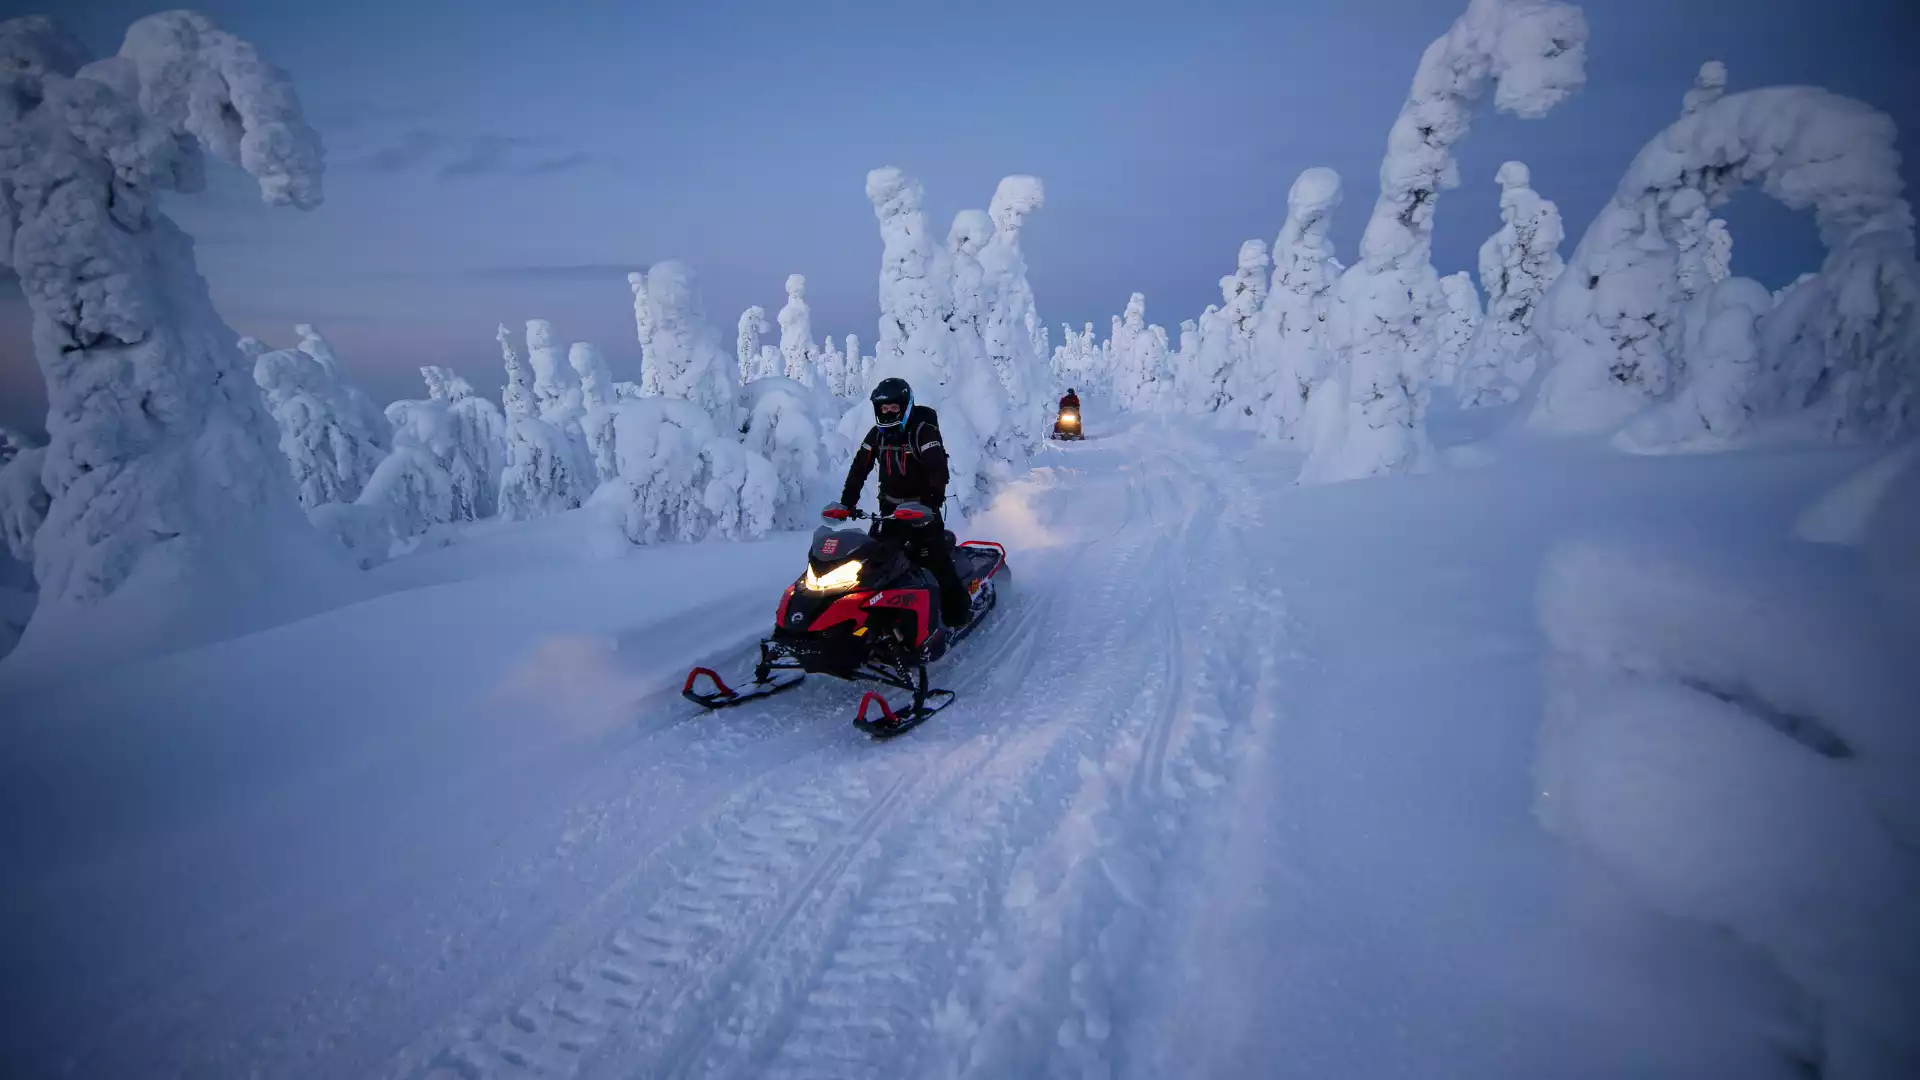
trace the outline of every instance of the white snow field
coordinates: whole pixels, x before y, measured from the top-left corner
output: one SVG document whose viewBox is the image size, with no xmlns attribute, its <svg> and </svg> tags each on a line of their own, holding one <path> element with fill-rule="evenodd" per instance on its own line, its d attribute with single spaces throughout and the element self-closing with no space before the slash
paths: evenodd
<svg viewBox="0 0 1920 1080">
<path fill-rule="evenodd" d="M 7 938 L 0 1068 L 7 1076 L 420 1078 L 601 1077 L 1804 1077 L 1830 1059 L 1834 1075 L 1896 1075 L 1914 1048 L 1884 1021 L 1915 1000 L 1897 931 L 1881 963 L 1824 919 L 1913 911 L 1911 757 L 1885 723 L 1914 702 L 1912 676 L 1851 656 L 1880 683 L 1801 696 L 1856 748 L 1852 774 L 1817 753 L 1781 766 L 1809 737 L 1723 717 L 1722 746 L 1606 725 L 1608 703 L 1575 690 L 1660 677 L 1635 656 L 1694 657 L 1721 687 L 1780 662 L 1787 689 L 1820 687 L 1821 667 L 1766 650 L 1804 645 L 1736 602 L 1663 623 L 1660 597 L 1720 594 L 1663 571 L 1638 603 L 1631 550 L 1785 553 L 1760 580 L 1842 611 L 1880 545 L 1796 541 L 1795 519 L 1876 457 L 1861 447 L 1646 458 L 1564 447 L 1456 452 L 1437 416 L 1441 453 L 1480 467 L 1317 487 L 1291 486 L 1303 458 L 1187 419 L 1146 418 L 1075 445 L 1050 447 L 960 534 L 1006 542 L 1016 583 L 987 627 L 934 668 L 959 701 L 911 734 L 875 743 L 848 724 L 860 691 L 823 678 L 765 702 L 707 715 L 676 695 L 690 663 L 739 672 L 804 554 L 806 533 L 635 549 L 592 507 L 530 522 L 490 524 L 368 572 L 383 594 L 301 622 L 0 697 L 0 922 Z M 1751 818 L 1684 795 L 1689 774 L 1748 813 L 1740 771 L 1753 762 L 1769 793 L 1810 799 L 1813 819 L 1774 860 Z M 1535 768 L 1592 796 L 1548 813 Z M 1864 851 L 1866 882 L 1805 880 Z M 1711 701 L 1732 716 L 1764 679 Z M 1714 621 L 1751 630 L 1715 655 Z M 1886 797 L 1884 825 L 1849 799 Z M 1841 829 L 1858 850 L 1808 847 Z"/>
</svg>

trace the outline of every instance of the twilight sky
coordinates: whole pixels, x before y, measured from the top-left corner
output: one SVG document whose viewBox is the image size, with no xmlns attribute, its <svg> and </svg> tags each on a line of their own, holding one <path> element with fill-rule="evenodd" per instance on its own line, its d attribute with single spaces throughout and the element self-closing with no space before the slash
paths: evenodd
<svg viewBox="0 0 1920 1080">
<path fill-rule="evenodd" d="M 730 350 L 738 312 L 754 302 L 776 312 L 787 273 L 807 274 L 816 334 L 875 336 L 879 236 L 862 187 L 867 169 L 892 163 L 921 177 L 939 238 L 957 209 L 985 206 L 1000 175 L 1029 171 L 1046 181 L 1049 202 L 1024 233 L 1031 278 L 1046 322 L 1105 325 L 1134 289 L 1146 292 L 1150 319 L 1172 328 L 1215 300 L 1241 240 L 1278 232 L 1291 179 L 1312 164 L 1337 168 L 1348 188 L 1333 236 L 1350 259 L 1376 191 L 1378 162 L 1421 51 L 1465 7 L 1464 0 L 1209 0 L 1092 3 L 912 0 L 600 2 L 476 0 L 214 0 L 198 5 L 290 72 L 328 149 L 327 204 L 309 213 L 265 208 L 237 172 L 216 168 L 207 193 L 173 200 L 169 209 L 194 237 L 218 307 L 236 331 L 291 345 L 294 322 L 316 323 L 377 400 L 423 395 L 418 365 L 449 364 L 495 395 L 501 377 L 493 327 L 546 316 L 564 339 L 599 343 L 622 379 L 638 377 L 626 271 L 677 256 L 700 272 L 709 314 Z M 1902 129 L 1911 186 L 1920 92 L 1911 57 L 1920 15 L 1914 0 L 1590 0 L 1589 86 L 1542 122 L 1482 114 L 1461 148 L 1463 186 L 1441 197 L 1434 256 L 1441 273 L 1473 268 L 1478 245 L 1498 226 L 1496 167 L 1518 157 L 1567 218 L 1570 250 L 1638 147 L 1673 119 L 1700 61 L 1726 60 L 1734 90 L 1784 83 L 1820 84 L 1891 113 Z M 1819 261 L 1813 223 L 1748 192 L 1725 209 L 1735 240 L 1735 271 L 1778 286 Z M 0 422 L 39 429 L 45 404 L 16 282 L 0 281 Z M 51 10 L 100 55 L 113 52 L 131 19 L 161 8 L 138 0 L 0 0 L 0 18 Z"/>
</svg>

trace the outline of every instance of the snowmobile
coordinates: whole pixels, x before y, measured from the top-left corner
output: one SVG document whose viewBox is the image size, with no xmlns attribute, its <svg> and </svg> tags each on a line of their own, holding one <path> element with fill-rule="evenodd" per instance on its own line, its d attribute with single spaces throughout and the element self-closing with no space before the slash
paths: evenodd
<svg viewBox="0 0 1920 1080">
<path fill-rule="evenodd" d="M 911 693 L 912 705 L 895 711 L 877 690 L 864 693 L 853 724 L 876 739 L 901 734 L 952 703 L 954 691 L 930 687 L 927 668 L 978 627 L 997 602 L 997 589 L 1010 579 L 1002 544 L 972 540 L 952 546 L 958 574 L 970 593 L 969 621 L 956 628 L 938 624 L 937 586 L 931 573 L 911 562 L 901 542 L 857 528 L 822 525 L 813 534 L 806 570 L 782 595 L 771 636 L 761 640 L 752 684 L 735 691 L 710 668 L 695 667 L 683 686 L 682 697 L 710 710 L 735 706 L 788 690 L 813 673 L 859 682 L 872 682 Z M 911 524 L 933 521 L 933 513 L 918 503 L 903 503 L 885 517 L 854 509 L 851 518 Z M 703 676 L 713 684 L 713 691 L 701 692 L 695 686 Z M 877 704 L 877 715 L 868 719 L 868 708 Z"/>
<path fill-rule="evenodd" d="M 1079 409 L 1072 407 L 1064 407 L 1059 411 L 1050 437 L 1062 440 L 1080 440 L 1084 438 L 1081 427 Z"/>
</svg>

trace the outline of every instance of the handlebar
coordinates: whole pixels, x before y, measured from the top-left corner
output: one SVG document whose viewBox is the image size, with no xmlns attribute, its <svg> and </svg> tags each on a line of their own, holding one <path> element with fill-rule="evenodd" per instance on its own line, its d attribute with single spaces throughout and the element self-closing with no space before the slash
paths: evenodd
<svg viewBox="0 0 1920 1080">
<path fill-rule="evenodd" d="M 931 514 L 916 515 L 912 517 L 898 517 L 894 514 L 884 514 L 872 513 L 856 507 L 846 508 L 848 520 L 878 520 L 891 521 L 895 520 L 911 523 L 921 523 L 933 519 Z M 896 508 L 896 512 L 901 509 L 907 509 L 904 505 Z"/>
</svg>

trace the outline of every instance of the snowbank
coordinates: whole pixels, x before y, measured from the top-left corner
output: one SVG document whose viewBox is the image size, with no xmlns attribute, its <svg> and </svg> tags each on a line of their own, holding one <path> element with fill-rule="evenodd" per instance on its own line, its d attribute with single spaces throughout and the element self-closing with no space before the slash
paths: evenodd
<svg viewBox="0 0 1920 1080">
<path fill-rule="evenodd" d="M 1541 820 L 1598 858 L 1649 900 L 1677 914 L 1718 924 L 1766 952 L 1819 1002 L 1826 1077 L 1912 1076 L 1920 1060 L 1911 1009 L 1920 992 L 1920 859 L 1914 855 L 1920 835 L 1920 726 L 1914 722 L 1920 680 L 1872 629 L 1880 623 L 1858 578 L 1810 570 L 1804 551 L 1688 549 L 1618 544 L 1569 544 L 1549 558 L 1540 587 L 1540 621 L 1555 652 L 1548 669 L 1548 704 L 1536 769 Z"/>
</svg>

